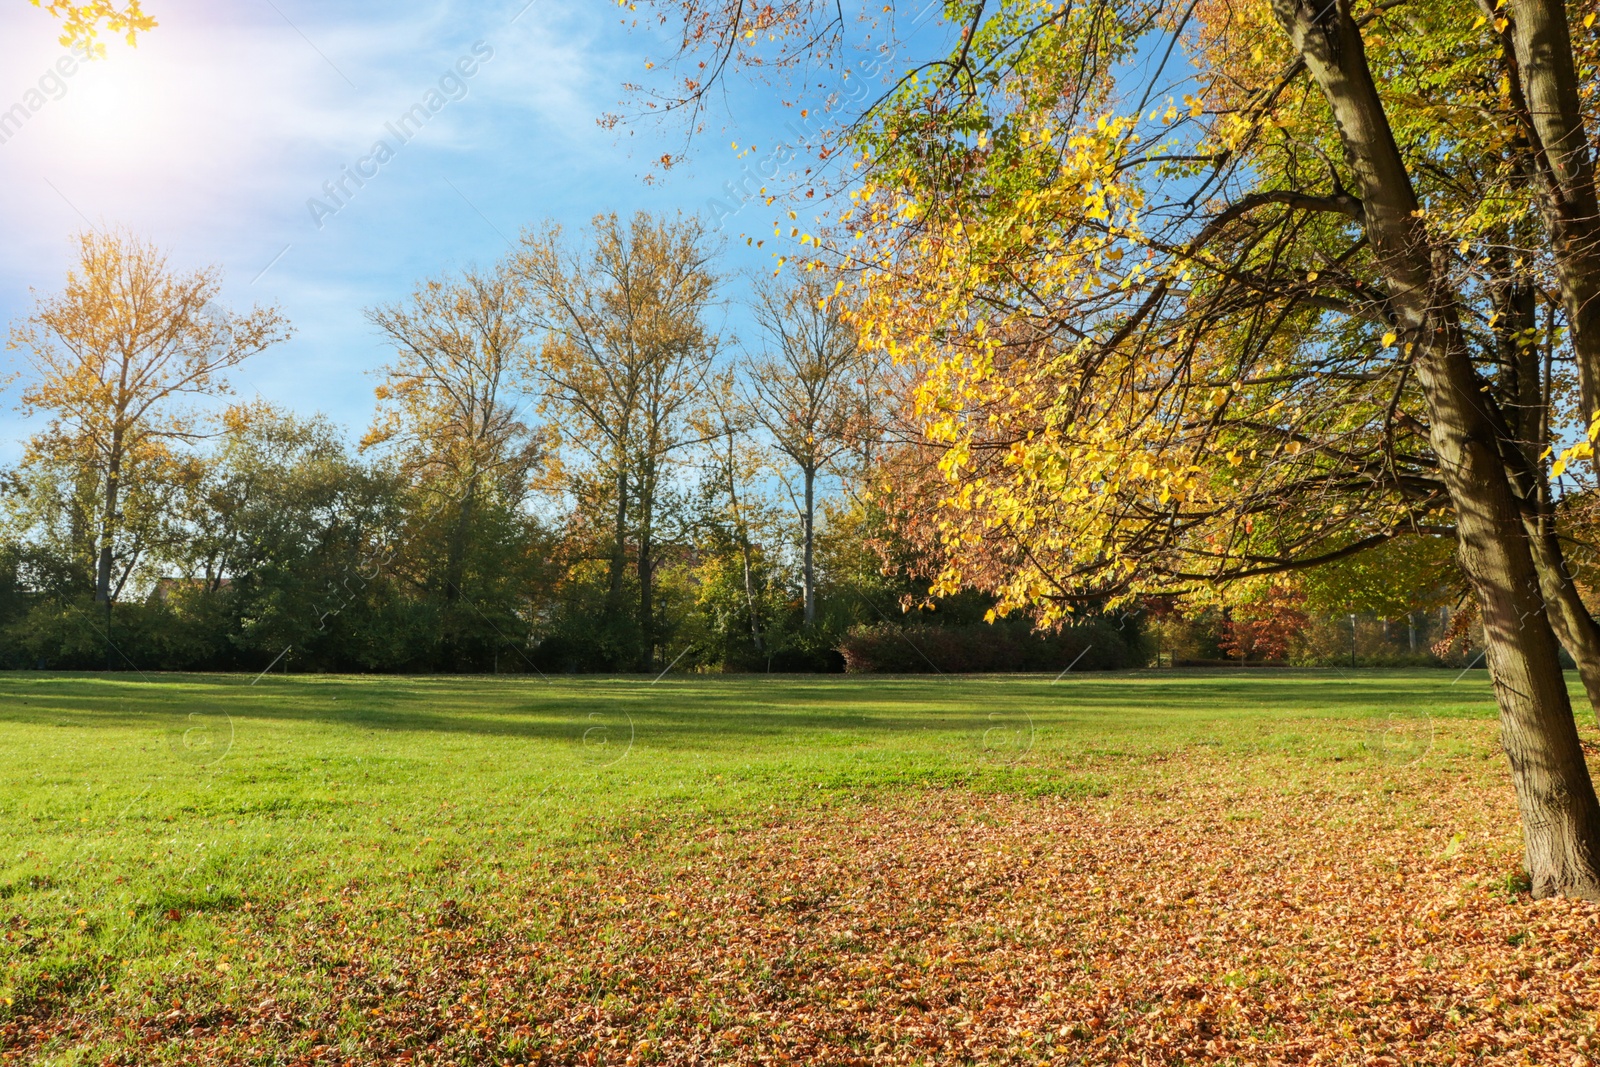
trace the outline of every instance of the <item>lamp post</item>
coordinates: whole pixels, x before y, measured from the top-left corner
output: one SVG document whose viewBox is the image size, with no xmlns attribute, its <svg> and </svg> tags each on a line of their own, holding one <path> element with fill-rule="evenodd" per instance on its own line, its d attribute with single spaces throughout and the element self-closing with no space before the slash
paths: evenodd
<svg viewBox="0 0 1600 1067">
<path fill-rule="evenodd" d="M 1357 630 L 1356 632 L 1357 617 L 1355 613 L 1351 613 L 1349 617 L 1352 631 L 1352 658 L 1351 660 L 1352 668 L 1356 667 L 1357 651 Z"/>
</svg>

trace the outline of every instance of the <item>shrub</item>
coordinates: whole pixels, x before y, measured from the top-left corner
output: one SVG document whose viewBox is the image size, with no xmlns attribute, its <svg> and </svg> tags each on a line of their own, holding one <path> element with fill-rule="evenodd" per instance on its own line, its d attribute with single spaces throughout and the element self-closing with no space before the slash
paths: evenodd
<svg viewBox="0 0 1600 1067">
<path fill-rule="evenodd" d="M 1037 633 L 1022 624 L 1006 621 L 992 625 L 980 623 L 941 626 L 915 624 L 902 627 L 886 623 L 853 627 L 839 647 L 847 671 L 859 673 L 950 673 L 1059 672 L 1073 664 L 1073 671 L 1130 669 L 1144 666 L 1147 658 L 1143 638 L 1131 617 L 1120 625 L 1107 620 L 1096 620 L 1052 633 Z"/>
</svg>

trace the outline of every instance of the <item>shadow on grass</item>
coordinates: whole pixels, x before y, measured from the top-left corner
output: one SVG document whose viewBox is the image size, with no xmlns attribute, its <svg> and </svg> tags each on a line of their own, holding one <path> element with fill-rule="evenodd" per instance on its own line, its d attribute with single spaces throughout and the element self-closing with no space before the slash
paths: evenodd
<svg viewBox="0 0 1600 1067">
<path fill-rule="evenodd" d="M 520 676 L 274 676 L 251 685 L 249 676 L 0 673 L 0 722 L 61 727 L 146 728 L 154 722 L 181 724 L 187 718 L 297 722 L 401 733 L 452 733 L 548 741 L 571 741 L 589 720 L 634 730 L 654 747 L 688 748 L 733 738 L 772 741 L 786 736 L 867 740 L 916 734 L 973 735 L 1013 727 L 1105 742 L 1125 735 L 1283 726 L 1297 719 L 1360 719 L 1402 710 L 1446 718 L 1493 715 L 1484 680 L 1471 677 L 1453 686 L 1448 672 L 1416 670 L 1356 672 L 1301 671 L 1242 676 L 1213 671 L 1150 671 L 1071 676 L 1057 683 L 1045 676 L 692 676 L 650 681 L 647 677 L 583 676 L 550 681 Z"/>
</svg>

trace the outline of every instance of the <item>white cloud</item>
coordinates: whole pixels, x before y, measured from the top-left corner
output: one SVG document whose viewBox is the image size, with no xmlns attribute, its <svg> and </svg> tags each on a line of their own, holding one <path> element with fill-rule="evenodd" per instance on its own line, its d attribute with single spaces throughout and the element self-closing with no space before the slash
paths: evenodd
<svg viewBox="0 0 1600 1067">
<path fill-rule="evenodd" d="M 677 206 L 697 212 L 712 191 L 674 171 L 676 185 L 643 187 L 638 178 L 661 149 L 652 130 L 619 136 L 596 126 L 597 116 L 616 107 L 623 80 L 639 75 L 653 30 L 631 36 L 617 24 L 618 8 L 577 0 L 538 0 L 508 25 L 523 0 L 486 5 L 432 0 L 382 4 L 368 0 L 321 6 L 314 0 L 153 0 L 147 5 L 162 23 L 133 50 L 112 41 L 110 58 L 83 66 L 0 149 L 0 327 L 28 310 L 28 287 L 53 290 L 66 270 L 70 234 L 89 223 L 124 225 L 169 249 L 180 267 L 220 262 L 228 273 L 223 297 L 232 304 L 281 303 L 300 334 L 240 375 L 240 388 L 304 411 L 323 409 L 353 428 L 366 423 L 373 384 L 365 372 L 387 356 L 361 316 L 364 307 L 408 294 L 415 278 L 504 254 L 503 237 L 545 216 L 581 225 L 594 211 Z M 470 82 L 467 98 L 451 103 L 320 231 L 313 225 L 305 201 L 370 149 L 374 140 L 480 38 L 496 50 Z M 50 19 L 18 0 L 0 2 L 0 113 L 20 99 L 64 53 Z M 12 456 L 24 426 L 7 415 L 0 461 Z M 288 245 L 290 251 L 254 286 L 251 280 Z M 0 395 L 0 411 L 14 404 L 15 391 Z"/>
</svg>

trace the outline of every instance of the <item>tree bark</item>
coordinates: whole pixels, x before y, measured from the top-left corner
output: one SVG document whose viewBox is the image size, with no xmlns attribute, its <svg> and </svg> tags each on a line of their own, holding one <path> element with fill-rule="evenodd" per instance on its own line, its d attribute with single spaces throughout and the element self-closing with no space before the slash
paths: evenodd
<svg viewBox="0 0 1600 1067">
<path fill-rule="evenodd" d="M 1600 628 L 1584 603 L 1571 577 L 1558 540 L 1547 518 L 1524 523 L 1529 526 L 1528 535 L 1538 573 L 1541 591 L 1553 629 L 1575 663 L 1592 711 L 1600 725 Z"/>
<path fill-rule="evenodd" d="M 764 650 L 754 583 L 753 551 L 747 526 L 739 503 L 733 469 L 730 463 L 728 475 L 730 499 L 732 503 L 736 529 L 741 555 L 744 588 L 751 632 L 755 649 L 759 652 Z"/>
<path fill-rule="evenodd" d="M 1583 418 L 1586 424 L 1600 413 L 1600 205 L 1597 201 L 1593 162 L 1582 114 L 1576 69 L 1566 11 L 1560 0 L 1509 0 L 1510 36 L 1517 69 L 1510 73 L 1519 84 L 1523 111 L 1537 168 L 1545 186 L 1540 200 L 1550 236 L 1560 288 L 1578 366 Z"/>
<path fill-rule="evenodd" d="M 626 527 L 628 496 L 627 473 L 626 466 L 619 457 L 616 479 L 616 503 L 614 521 L 612 556 L 609 567 L 609 581 L 606 607 L 608 620 L 614 620 L 621 605 L 622 582 L 626 563 Z"/>
<path fill-rule="evenodd" d="M 641 473 L 640 484 L 637 574 L 639 585 L 639 597 L 641 644 L 640 670 L 647 672 L 652 670 L 654 649 L 656 642 L 653 596 L 653 513 L 657 486 L 655 471 L 652 466 Z"/>
<path fill-rule="evenodd" d="M 809 467 L 804 470 L 803 571 L 804 623 L 809 627 L 815 624 L 816 612 L 814 558 L 814 530 L 816 469 Z"/>
<path fill-rule="evenodd" d="M 1502 256 L 1494 301 L 1498 316 L 1495 334 L 1508 403 L 1502 410 L 1507 448 L 1505 457 L 1512 484 L 1520 499 L 1525 528 L 1551 625 L 1576 665 L 1593 713 L 1600 721 L 1600 628 L 1583 602 L 1569 570 L 1556 533 L 1551 496 L 1540 460 L 1548 443 L 1547 404 L 1541 348 L 1532 341 L 1538 326 L 1535 288 L 1528 277 L 1520 277 L 1508 256 Z"/>
<path fill-rule="evenodd" d="M 1480 604 L 1506 751 L 1524 829 L 1526 864 L 1535 896 L 1568 895 L 1600 900 L 1600 809 L 1580 744 L 1521 511 L 1500 453 L 1500 429 L 1485 411 L 1487 396 L 1467 354 L 1454 298 L 1436 272 L 1408 171 L 1399 152 L 1365 58 L 1363 41 L 1344 0 L 1326 5 L 1317 0 L 1273 0 L 1273 10 L 1329 104 L 1363 197 L 1363 222 L 1375 256 L 1388 284 L 1395 323 L 1405 342 L 1416 347 L 1416 371 L 1430 409 L 1429 437 L 1457 515 L 1460 560 Z"/>
<path fill-rule="evenodd" d="M 107 457 L 106 478 L 106 491 L 101 518 L 95 580 L 95 600 L 109 604 L 112 597 L 112 574 L 114 567 L 114 543 L 116 535 L 120 490 L 121 464 L 124 439 L 123 429 L 119 426 L 113 429 L 111 449 Z"/>
<path fill-rule="evenodd" d="M 1534 180 L 1542 185 L 1539 200 L 1553 251 L 1560 291 L 1579 372 L 1582 415 L 1586 423 L 1600 413 L 1600 205 L 1597 201 L 1592 157 L 1583 119 L 1567 15 L 1563 6 L 1551 0 L 1512 0 L 1508 33 L 1515 70 L 1510 71 L 1520 91 L 1516 104 L 1523 117 L 1533 158 Z M 1540 494 L 1539 529 L 1530 531 L 1544 597 L 1549 605 L 1552 624 L 1577 666 L 1596 720 L 1600 722 L 1600 628 L 1577 592 L 1554 532 L 1547 491 Z M 1529 426 L 1527 397 L 1540 393 L 1538 349 L 1525 344 L 1516 365 L 1518 402 L 1523 417 L 1512 425 L 1535 472 L 1548 436 L 1547 421 Z M 1531 299 L 1518 324 L 1533 326 Z M 1551 398 L 1539 397 L 1541 413 Z"/>
</svg>

